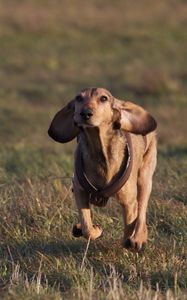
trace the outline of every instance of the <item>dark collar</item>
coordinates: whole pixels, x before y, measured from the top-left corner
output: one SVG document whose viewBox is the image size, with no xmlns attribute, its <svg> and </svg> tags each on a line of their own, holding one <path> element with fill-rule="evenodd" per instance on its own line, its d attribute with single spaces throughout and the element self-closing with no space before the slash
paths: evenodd
<svg viewBox="0 0 187 300">
<path fill-rule="evenodd" d="M 127 181 L 130 175 L 132 169 L 133 159 L 133 151 L 132 146 L 131 135 L 127 132 L 123 132 L 127 142 L 127 153 L 128 157 L 127 162 L 124 169 L 119 177 L 113 182 L 107 185 L 102 189 L 98 189 L 90 182 L 85 173 L 83 167 L 83 163 L 81 150 L 79 146 L 78 147 L 75 165 L 76 167 L 76 173 L 78 180 L 81 185 L 90 195 L 90 203 L 95 205 L 98 206 L 105 206 L 107 202 L 109 197 L 113 196 L 116 192 L 118 192 Z"/>
</svg>

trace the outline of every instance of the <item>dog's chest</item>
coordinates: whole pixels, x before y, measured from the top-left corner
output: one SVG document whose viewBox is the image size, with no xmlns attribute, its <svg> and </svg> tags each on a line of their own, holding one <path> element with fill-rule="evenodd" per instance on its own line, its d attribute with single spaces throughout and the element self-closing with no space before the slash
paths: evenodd
<svg viewBox="0 0 187 300">
<path fill-rule="evenodd" d="M 125 156 L 126 142 L 124 139 L 114 139 L 107 147 L 103 147 L 100 149 L 92 149 L 85 147 L 83 153 L 83 160 L 84 170 L 90 182 L 95 186 L 99 188 L 103 188 L 107 184 L 119 173 L 121 168 L 124 164 L 126 160 Z"/>
</svg>

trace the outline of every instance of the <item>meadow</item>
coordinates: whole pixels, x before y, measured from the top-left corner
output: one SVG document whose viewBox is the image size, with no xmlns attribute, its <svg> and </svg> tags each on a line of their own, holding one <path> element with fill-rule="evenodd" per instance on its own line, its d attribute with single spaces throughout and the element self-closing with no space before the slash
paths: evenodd
<svg viewBox="0 0 187 300">
<path fill-rule="evenodd" d="M 187 3 L 182 0 L 147 1 L 97 0 L 86 1 L 80 0 L 64 1 L 56 0 L 0 0 L 0 298 L 5 300 L 31 300 L 92 299 L 139 300 L 162 299 L 173 300 L 186 299 L 187 295 L 187 158 L 187 68 L 186 51 L 187 47 L 186 30 Z M 153 114 L 158 123 L 158 162 L 148 212 L 149 242 L 144 252 L 135 254 L 123 250 L 120 243 L 123 227 L 120 208 L 112 198 L 106 208 L 93 208 L 94 222 L 102 225 L 104 232 L 102 238 L 90 243 L 86 253 L 87 241 L 81 238 L 76 240 L 71 233 L 73 224 L 77 223 L 78 217 L 71 189 L 71 179 L 73 171 L 73 155 L 75 142 L 62 145 L 56 143 L 48 137 L 47 131 L 54 113 L 70 100 L 81 89 L 90 86 L 99 86 L 107 88 L 119 99 L 129 99 L 143 106 Z"/>
</svg>

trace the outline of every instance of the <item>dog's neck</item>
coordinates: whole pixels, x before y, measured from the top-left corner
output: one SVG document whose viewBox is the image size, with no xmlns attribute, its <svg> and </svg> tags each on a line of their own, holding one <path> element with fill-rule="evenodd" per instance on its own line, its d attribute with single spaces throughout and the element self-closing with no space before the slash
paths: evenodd
<svg viewBox="0 0 187 300">
<path fill-rule="evenodd" d="M 119 173 L 120 169 L 125 161 L 125 151 L 126 141 L 123 134 L 118 130 L 113 130 L 113 127 L 88 127 L 83 130 L 81 134 L 81 150 L 83 159 L 83 163 L 85 172 L 88 177 L 96 186 L 101 187 L 106 184 L 113 180 L 115 176 Z"/>
</svg>

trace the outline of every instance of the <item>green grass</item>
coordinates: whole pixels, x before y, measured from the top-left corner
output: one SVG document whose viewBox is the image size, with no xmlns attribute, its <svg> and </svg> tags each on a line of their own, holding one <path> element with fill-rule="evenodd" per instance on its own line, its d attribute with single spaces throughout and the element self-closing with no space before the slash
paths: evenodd
<svg viewBox="0 0 187 300">
<path fill-rule="evenodd" d="M 80 1 L 38 0 L 10 1 L 0 0 L 0 7 L 0 139 L 0 295 L 0 299 L 55 299 L 186 299 L 187 287 L 186 246 L 187 188 L 186 190 L 187 165 L 186 117 L 187 113 L 186 30 L 185 26 L 187 9 L 184 1 L 160 1 L 150 2 L 143 0 L 139 2 L 127 1 Z M 105 209 L 93 208 L 95 222 L 101 224 L 104 229 L 104 235 L 96 241 L 90 243 L 84 262 L 87 241 L 73 238 L 71 234 L 72 226 L 79 219 L 71 190 L 71 178 L 73 171 L 73 160 L 74 142 L 64 145 L 57 144 L 48 138 L 47 129 L 54 114 L 61 106 L 72 98 L 79 89 L 89 86 L 102 86 L 107 88 L 117 97 L 123 99 L 131 99 L 147 108 L 158 120 L 158 164 L 148 211 L 149 242 L 145 251 L 139 255 L 125 252 L 120 245 L 123 227 L 120 209 L 115 201 L 111 200 Z"/>
</svg>

